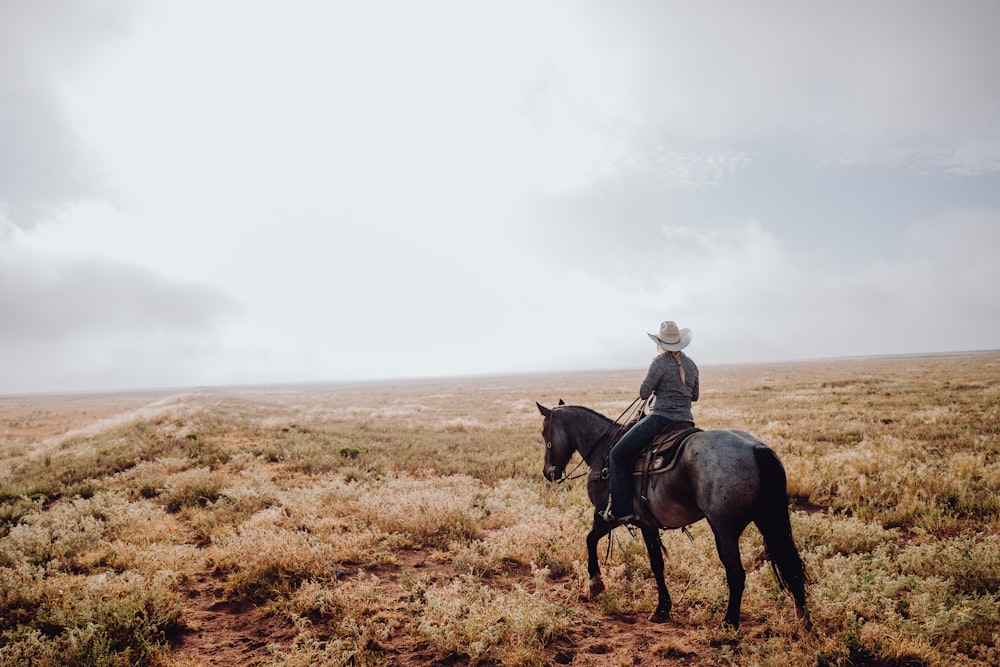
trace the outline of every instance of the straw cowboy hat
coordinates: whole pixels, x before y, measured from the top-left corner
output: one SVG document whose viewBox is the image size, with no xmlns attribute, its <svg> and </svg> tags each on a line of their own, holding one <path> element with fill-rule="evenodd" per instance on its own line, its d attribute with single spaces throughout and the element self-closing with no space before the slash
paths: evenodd
<svg viewBox="0 0 1000 667">
<path fill-rule="evenodd" d="M 649 333 L 648 336 L 660 346 L 669 351 L 679 351 L 685 348 L 691 342 L 693 335 L 690 329 L 679 329 L 676 323 L 672 321 L 665 321 L 661 323 L 659 335 Z"/>
</svg>

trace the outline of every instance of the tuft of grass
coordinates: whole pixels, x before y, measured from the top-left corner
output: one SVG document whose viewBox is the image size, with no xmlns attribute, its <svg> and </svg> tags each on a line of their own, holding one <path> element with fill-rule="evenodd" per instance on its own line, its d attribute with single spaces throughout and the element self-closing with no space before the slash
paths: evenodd
<svg viewBox="0 0 1000 667">
<path fill-rule="evenodd" d="M 423 592 L 423 604 L 415 630 L 442 656 L 462 656 L 468 658 L 471 664 L 486 662 L 507 665 L 546 665 L 544 649 L 547 643 L 566 628 L 572 616 L 568 608 L 550 600 L 543 594 L 531 593 L 518 586 L 506 591 L 500 591 L 477 582 L 473 578 L 465 576 L 447 583 L 432 585 Z"/>
<path fill-rule="evenodd" d="M 224 592 L 229 599 L 263 602 L 276 598 L 288 598 L 301 583 L 311 580 L 330 580 L 336 578 L 336 573 L 333 547 L 303 530 L 294 531 L 262 525 L 245 528 L 235 535 L 221 538 L 213 548 L 212 562 L 217 571 L 228 574 Z"/>
<path fill-rule="evenodd" d="M 0 570 L 0 602 L 3 606 L 3 642 L 0 646 L 0 665 L 96 665 L 123 666 L 160 663 L 167 652 L 167 637 L 183 628 L 177 596 L 162 582 L 133 574 L 103 575 L 96 577 L 63 576 L 55 578 L 44 576 L 37 570 L 23 567 L 12 572 Z"/>
<path fill-rule="evenodd" d="M 373 526 L 386 533 L 399 533 L 405 535 L 415 547 L 428 546 L 446 548 L 452 542 L 466 543 L 480 535 L 479 521 L 481 514 L 473 505 L 473 499 L 483 488 L 481 482 L 473 478 L 459 476 L 416 479 L 402 474 L 380 481 L 366 493 L 362 493 L 354 501 L 351 514 L 363 525 Z"/>
<path fill-rule="evenodd" d="M 164 484 L 164 491 L 160 496 L 160 500 L 168 511 L 175 513 L 186 507 L 204 507 L 210 505 L 219 499 L 227 480 L 222 473 L 214 472 L 208 468 L 197 468 L 176 473 L 167 478 Z"/>
<path fill-rule="evenodd" d="M 11 567 L 24 563 L 48 567 L 56 571 L 86 571 L 91 552 L 107 550 L 117 538 L 125 537 L 139 525 L 160 522 L 162 518 L 160 511 L 148 503 L 130 502 L 122 493 L 102 492 L 90 498 L 80 498 L 54 503 L 51 507 L 26 513 L 0 542 L 0 567 Z"/>
</svg>

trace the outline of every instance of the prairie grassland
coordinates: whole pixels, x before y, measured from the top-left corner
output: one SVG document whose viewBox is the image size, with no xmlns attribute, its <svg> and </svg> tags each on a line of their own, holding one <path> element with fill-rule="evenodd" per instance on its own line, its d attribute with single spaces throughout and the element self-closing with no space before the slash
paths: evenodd
<svg viewBox="0 0 1000 667">
<path fill-rule="evenodd" d="M 755 527 L 743 536 L 743 559 L 749 573 L 740 634 L 720 629 L 727 593 L 711 534 L 703 521 L 692 526 L 692 539 L 665 532 L 668 580 L 675 602 L 671 623 L 653 626 L 644 620 L 656 601 L 642 540 L 619 529 L 603 567 L 608 590 L 592 602 L 584 599 L 586 534 L 592 513 L 581 481 L 554 486 L 541 479 L 542 449 L 536 400 L 551 406 L 561 398 L 616 417 L 634 397 L 643 371 L 328 386 L 210 389 L 119 403 L 126 419 L 61 397 L 0 398 L 0 665 L 256 664 L 261 665 L 573 664 L 822 665 L 995 665 L 1000 657 L 1000 352 L 961 355 L 702 368 L 703 394 L 694 414 L 702 428 L 738 427 L 756 434 L 776 449 L 788 472 L 795 536 L 810 575 L 811 632 L 797 622 L 790 599 L 776 587 Z M 226 604 L 243 614 L 223 627 Z"/>
</svg>

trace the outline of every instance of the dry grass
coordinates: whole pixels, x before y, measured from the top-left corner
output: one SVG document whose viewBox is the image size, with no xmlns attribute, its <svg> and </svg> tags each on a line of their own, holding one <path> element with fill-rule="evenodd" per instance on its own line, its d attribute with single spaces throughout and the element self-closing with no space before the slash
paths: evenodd
<svg viewBox="0 0 1000 667">
<path fill-rule="evenodd" d="M 795 535 L 810 574 L 813 632 L 804 631 L 770 572 L 755 528 L 743 537 L 748 580 L 740 635 L 720 629 L 727 591 L 709 529 L 703 523 L 692 526 L 693 542 L 676 533 L 666 533 L 668 581 L 675 601 L 672 623 L 652 628 L 641 619 L 656 603 L 643 543 L 620 530 L 605 567 L 607 592 L 591 603 L 579 598 L 586 576 L 584 538 L 591 512 L 581 482 L 557 487 L 541 480 L 540 420 L 533 401 L 554 404 L 561 398 L 615 416 L 632 400 L 642 371 L 474 380 L 204 391 L 171 397 L 97 398 L 0 399 L 0 665 L 91 664 L 200 664 L 170 651 L 194 624 L 189 599 L 206 578 L 218 583 L 210 594 L 232 605 L 250 604 L 291 633 L 252 654 L 257 665 L 338 664 L 658 664 L 666 659 L 706 665 L 993 665 L 1000 656 L 1000 353 L 702 368 L 703 396 L 695 411 L 700 427 L 750 430 L 776 448 L 788 471 Z"/>
</svg>

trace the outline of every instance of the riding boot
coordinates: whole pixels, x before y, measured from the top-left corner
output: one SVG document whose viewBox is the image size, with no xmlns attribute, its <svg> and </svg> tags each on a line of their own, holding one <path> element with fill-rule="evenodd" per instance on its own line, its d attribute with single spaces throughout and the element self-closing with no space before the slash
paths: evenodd
<svg viewBox="0 0 1000 667">
<path fill-rule="evenodd" d="M 604 511 L 600 513 L 601 518 L 605 521 L 618 524 L 622 524 L 633 523 L 636 519 L 635 515 L 631 513 L 625 516 L 619 517 L 614 515 L 612 511 L 612 500 L 610 496 L 609 497 L 608 503 Z"/>
<path fill-rule="evenodd" d="M 669 420 L 662 415 L 654 413 L 642 419 L 624 435 L 613 448 L 609 457 L 609 477 L 610 495 L 616 506 L 627 512 L 628 516 L 616 517 L 618 521 L 635 520 L 631 510 L 633 506 L 633 486 L 632 463 L 634 458 L 662 429 Z M 616 520 L 612 512 L 605 510 L 610 520 Z"/>
</svg>

